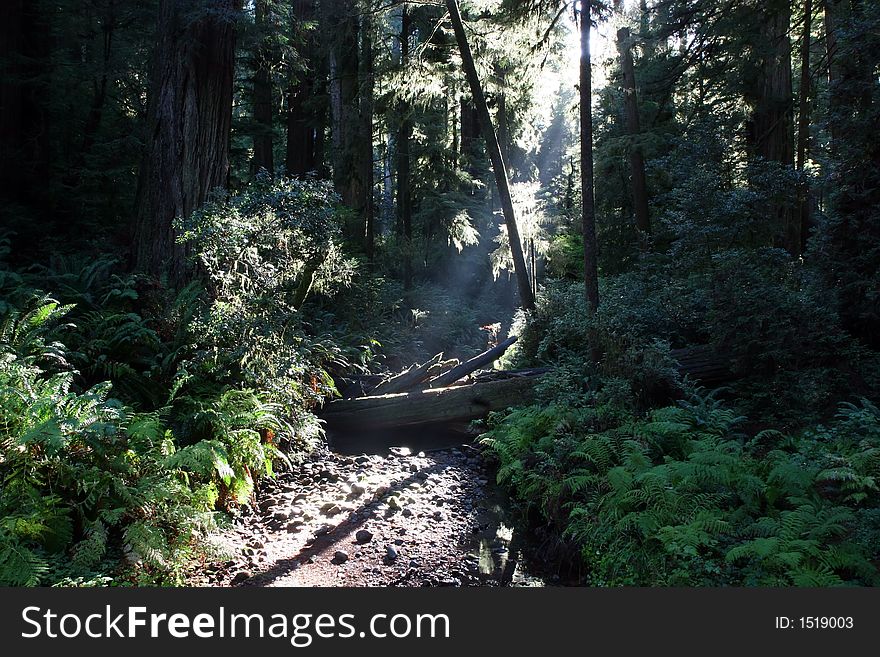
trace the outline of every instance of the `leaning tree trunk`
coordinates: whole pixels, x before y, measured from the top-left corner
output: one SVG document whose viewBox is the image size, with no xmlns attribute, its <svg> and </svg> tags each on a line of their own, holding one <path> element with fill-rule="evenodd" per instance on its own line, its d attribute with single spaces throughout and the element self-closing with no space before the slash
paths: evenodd
<svg viewBox="0 0 880 657">
<path fill-rule="evenodd" d="M 158 36 L 147 122 L 148 140 L 139 176 L 138 211 L 133 250 L 135 268 L 158 277 L 167 276 L 170 285 L 185 283 L 188 269 L 184 247 L 176 242 L 174 219 L 188 216 L 202 204 L 213 189 L 226 186 L 228 171 L 228 147 L 232 111 L 235 21 L 240 10 L 240 0 L 212 0 L 206 9 L 203 0 L 161 0 L 159 5 Z"/>
<path fill-rule="evenodd" d="M 452 23 L 461 55 L 465 73 L 477 112 L 494 172 L 507 231 L 521 303 L 527 311 L 535 308 L 534 298 L 524 257 L 511 196 L 506 168 L 477 71 L 464 28 L 457 0 L 446 0 L 446 4 Z"/>
<path fill-rule="evenodd" d="M 598 277 L 598 251 L 595 216 L 593 154 L 592 133 L 592 88 L 590 38 L 592 1 L 583 1 L 580 19 L 580 39 L 581 47 L 579 77 L 580 109 L 581 174 L 582 208 L 582 224 L 584 247 L 585 281 L 586 295 L 588 310 L 591 315 L 597 313 L 599 302 Z"/>
<path fill-rule="evenodd" d="M 644 157 L 641 144 L 637 142 L 641 133 L 638 107 L 630 30 L 622 27 L 617 34 L 617 45 L 620 55 L 624 86 L 624 109 L 627 133 L 632 140 L 629 150 L 629 158 L 632 181 L 632 194 L 637 228 L 640 233 L 640 240 L 644 243 L 651 231 Z"/>
</svg>

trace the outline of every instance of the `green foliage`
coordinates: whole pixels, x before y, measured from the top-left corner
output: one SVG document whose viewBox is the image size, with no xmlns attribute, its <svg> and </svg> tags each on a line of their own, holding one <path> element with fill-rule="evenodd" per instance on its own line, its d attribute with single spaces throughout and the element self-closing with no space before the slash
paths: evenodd
<svg viewBox="0 0 880 657">
<path fill-rule="evenodd" d="M 655 585 L 688 586 L 723 585 L 819 586 L 878 583 L 877 544 L 857 518 L 880 503 L 876 482 L 880 413 L 870 402 L 843 405 L 835 423 L 792 437 L 765 430 L 750 440 L 737 429 L 745 421 L 711 395 L 696 395 L 693 399 L 652 411 L 647 417 L 617 417 L 602 408 L 528 407 L 497 418 L 482 440 L 500 459 L 499 482 L 509 485 L 516 497 L 551 523 L 579 549 L 589 584 L 600 585 Z"/>
<path fill-rule="evenodd" d="M 78 393 L 74 388 L 74 371 L 47 372 L 40 364 L 48 361 L 55 367 L 70 356 L 62 344 L 46 340 L 58 330 L 59 309 L 55 303 L 38 297 L 34 309 L 24 312 L 9 307 L 2 317 L 4 329 L 0 342 L 0 516 L 0 584 L 33 585 L 49 583 L 70 572 L 79 574 L 113 568 L 113 554 L 124 550 L 132 575 L 157 582 L 174 581 L 186 559 L 199 552 L 199 539 L 214 523 L 212 512 L 216 495 L 210 484 L 188 485 L 181 469 L 164 464 L 175 449 L 173 439 L 156 415 L 137 414 L 110 397 L 110 384 L 103 383 Z"/>
</svg>

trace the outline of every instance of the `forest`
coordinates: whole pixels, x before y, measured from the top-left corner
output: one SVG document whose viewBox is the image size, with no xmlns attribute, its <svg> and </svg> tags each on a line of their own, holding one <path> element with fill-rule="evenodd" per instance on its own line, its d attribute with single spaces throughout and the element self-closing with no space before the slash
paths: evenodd
<svg viewBox="0 0 880 657">
<path fill-rule="evenodd" d="M 493 568 L 527 570 L 540 584 L 592 586 L 874 586 L 880 573 L 880 3 L 859 0 L 4 0 L 0 13 L 0 586 L 377 585 L 530 585 L 518 577 L 492 578 Z M 347 453 L 333 442 L 333 408 L 345 411 Z M 486 534 L 485 512 L 499 499 L 505 523 Z M 379 402 L 391 404 L 380 426 L 373 415 Z"/>
</svg>

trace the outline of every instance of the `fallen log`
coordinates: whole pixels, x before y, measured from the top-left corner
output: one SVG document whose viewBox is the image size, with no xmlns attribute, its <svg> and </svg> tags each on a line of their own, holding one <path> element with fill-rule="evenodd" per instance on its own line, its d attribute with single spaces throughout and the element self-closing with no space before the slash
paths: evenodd
<svg viewBox="0 0 880 657">
<path fill-rule="evenodd" d="M 539 373 L 468 385 L 423 390 L 414 392 L 362 397 L 355 399 L 334 400 L 326 405 L 320 415 L 330 430 L 363 429 L 375 429 L 473 420 L 485 416 L 488 412 L 526 403 L 533 399 L 534 385 L 542 373 Z"/>
<path fill-rule="evenodd" d="M 495 361 L 513 344 L 517 341 L 517 337 L 513 336 L 496 346 L 455 367 L 451 370 L 430 380 L 428 384 L 430 388 L 438 388 L 445 387 L 484 366 Z"/>
<path fill-rule="evenodd" d="M 378 395 L 393 394 L 406 391 L 420 384 L 429 377 L 432 367 L 442 361 L 443 354 L 439 353 L 432 358 L 421 365 L 415 364 L 402 373 L 387 379 L 377 385 L 369 394 L 372 395 Z"/>
</svg>

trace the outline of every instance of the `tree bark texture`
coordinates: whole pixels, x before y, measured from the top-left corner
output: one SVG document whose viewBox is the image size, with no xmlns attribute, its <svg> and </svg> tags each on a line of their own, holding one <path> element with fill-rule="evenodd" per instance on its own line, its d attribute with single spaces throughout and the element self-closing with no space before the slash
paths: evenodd
<svg viewBox="0 0 880 657">
<path fill-rule="evenodd" d="M 139 176 L 138 211 L 133 250 L 135 268 L 158 277 L 167 276 L 170 285 L 182 285 L 188 276 L 184 246 L 177 244 L 173 223 L 176 218 L 188 216 L 204 202 L 212 190 L 226 185 L 228 173 L 228 150 L 232 111 L 235 23 L 241 8 L 240 0 L 213 0 L 206 6 L 201 0 L 161 0 L 159 5 L 158 36 L 148 113 L 147 145 Z"/>
<path fill-rule="evenodd" d="M 477 112 L 493 168 L 507 231 L 521 303 L 527 311 L 535 308 L 534 298 L 524 256 L 510 191 L 506 167 L 492 121 L 464 28 L 457 0 L 446 0 L 446 6 L 450 16 L 462 59 L 463 66 Z"/>
</svg>

